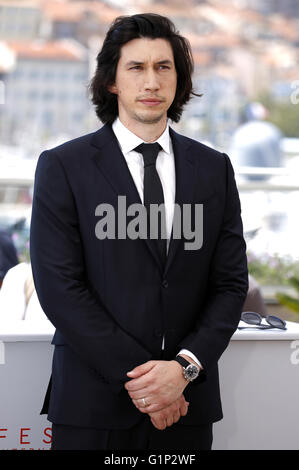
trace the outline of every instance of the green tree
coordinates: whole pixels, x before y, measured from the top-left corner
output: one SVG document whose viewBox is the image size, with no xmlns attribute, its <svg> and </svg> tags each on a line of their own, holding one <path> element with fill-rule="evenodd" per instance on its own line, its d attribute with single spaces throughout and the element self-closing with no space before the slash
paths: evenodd
<svg viewBox="0 0 299 470">
<path fill-rule="evenodd" d="M 290 296 L 286 294 L 282 293 L 278 293 L 277 292 L 276 297 L 280 304 L 284 305 L 291 310 L 297 313 L 299 313 L 299 277 L 293 277 L 289 279 L 289 283 L 293 286 L 298 293 L 298 298 Z"/>
<path fill-rule="evenodd" d="M 269 94 L 265 94 L 259 98 L 259 102 L 264 105 L 269 112 L 269 117 L 268 115 L 267 120 L 277 126 L 283 133 L 287 137 L 299 137 L 299 103 L 294 105 L 291 101 L 290 97 L 286 100 L 274 100 Z"/>
</svg>

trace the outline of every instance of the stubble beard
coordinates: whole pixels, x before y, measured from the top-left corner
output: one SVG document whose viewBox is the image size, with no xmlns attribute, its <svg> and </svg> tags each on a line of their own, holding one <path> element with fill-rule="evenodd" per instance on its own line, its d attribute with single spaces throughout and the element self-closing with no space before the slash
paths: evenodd
<svg viewBox="0 0 299 470">
<path fill-rule="evenodd" d="M 144 124 L 155 124 L 161 121 L 164 117 L 164 113 L 161 113 L 160 115 L 153 117 L 145 117 L 139 114 L 134 113 L 133 118 L 138 122 Z"/>
</svg>

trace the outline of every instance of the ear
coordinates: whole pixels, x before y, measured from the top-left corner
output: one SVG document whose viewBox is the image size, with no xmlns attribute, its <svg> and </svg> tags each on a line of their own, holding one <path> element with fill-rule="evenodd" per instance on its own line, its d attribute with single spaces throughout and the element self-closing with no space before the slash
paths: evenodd
<svg viewBox="0 0 299 470">
<path fill-rule="evenodd" d="M 118 94 L 118 92 L 117 88 L 115 84 L 111 85 L 110 85 L 107 87 L 109 92 L 114 94 Z"/>
</svg>

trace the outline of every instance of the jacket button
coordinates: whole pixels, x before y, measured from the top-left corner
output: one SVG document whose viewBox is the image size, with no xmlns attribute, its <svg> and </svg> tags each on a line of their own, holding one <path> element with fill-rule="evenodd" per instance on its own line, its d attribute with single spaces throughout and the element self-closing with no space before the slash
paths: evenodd
<svg viewBox="0 0 299 470">
<path fill-rule="evenodd" d="M 165 278 L 162 283 L 162 285 L 164 288 L 168 288 L 168 284 L 169 285 L 167 280 Z"/>
</svg>

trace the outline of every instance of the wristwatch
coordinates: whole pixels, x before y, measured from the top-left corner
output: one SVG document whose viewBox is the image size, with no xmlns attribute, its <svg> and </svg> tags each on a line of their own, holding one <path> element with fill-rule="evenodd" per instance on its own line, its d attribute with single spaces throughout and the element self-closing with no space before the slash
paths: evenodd
<svg viewBox="0 0 299 470">
<path fill-rule="evenodd" d="M 178 362 L 183 368 L 183 375 L 185 379 L 189 382 L 191 382 L 195 380 L 198 376 L 200 371 L 199 367 L 183 358 L 182 356 L 178 355 L 177 355 L 174 360 Z"/>
</svg>

